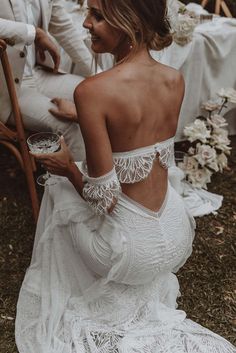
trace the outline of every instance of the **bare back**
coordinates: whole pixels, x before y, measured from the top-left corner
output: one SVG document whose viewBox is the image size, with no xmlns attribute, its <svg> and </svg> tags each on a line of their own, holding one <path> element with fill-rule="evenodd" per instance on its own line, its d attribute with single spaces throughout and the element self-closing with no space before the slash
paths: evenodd
<svg viewBox="0 0 236 353">
<path fill-rule="evenodd" d="M 184 83 L 181 74 L 173 69 L 156 62 L 149 56 L 141 57 L 133 62 L 125 62 L 104 73 L 97 75 L 92 82 L 98 88 L 100 98 L 105 108 L 106 124 L 111 146 L 113 152 L 121 152 L 152 145 L 156 143 L 167 139 L 175 135 L 181 105 L 184 93 Z M 133 199 L 151 210 L 158 211 L 163 202 L 166 193 L 167 185 L 167 170 L 160 166 L 156 158 L 152 171 L 146 179 L 140 182 L 133 184 L 122 184 L 122 188 L 123 192 Z"/>
<path fill-rule="evenodd" d="M 155 63 L 153 66 L 142 71 L 131 65 L 117 74 L 115 70 L 119 71 L 118 67 L 114 69 L 114 78 L 112 86 L 109 89 L 109 96 L 107 104 L 107 126 L 112 146 L 112 151 L 126 151 L 141 147 L 150 145 L 167 139 L 175 134 L 177 126 L 179 113 L 183 97 L 184 88 L 181 75 L 176 71 L 161 64 Z"/>
</svg>

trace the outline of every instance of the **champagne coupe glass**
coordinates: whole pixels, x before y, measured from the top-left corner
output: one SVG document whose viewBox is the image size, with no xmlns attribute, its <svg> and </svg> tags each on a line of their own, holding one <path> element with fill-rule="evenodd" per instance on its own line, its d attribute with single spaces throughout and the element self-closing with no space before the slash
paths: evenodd
<svg viewBox="0 0 236 353">
<path fill-rule="evenodd" d="M 60 135 L 56 134 L 57 133 L 45 132 L 40 132 L 32 135 L 27 139 L 27 143 L 31 152 L 35 154 L 46 154 L 56 152 L 60 147 Z M 51 175 L 47 170 L 46 173 L 42 175 L 40 175 L 37 179 L 37 183 L 42 186 L 50 185 L 57 184 L 56 177 L 51 177 Z"/>
</svg>

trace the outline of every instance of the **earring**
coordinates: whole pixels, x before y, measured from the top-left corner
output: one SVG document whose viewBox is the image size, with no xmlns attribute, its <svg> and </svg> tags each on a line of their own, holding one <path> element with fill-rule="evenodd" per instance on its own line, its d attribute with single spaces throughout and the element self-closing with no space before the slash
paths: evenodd
<svg viewBox="0 0 236 353">
<path fill-rule="evenodd" d="M 133 46 L 132 42 L 128 41 L 129 49 L 130 50 L 134 49 L 133 48 Z"/>
</svg>

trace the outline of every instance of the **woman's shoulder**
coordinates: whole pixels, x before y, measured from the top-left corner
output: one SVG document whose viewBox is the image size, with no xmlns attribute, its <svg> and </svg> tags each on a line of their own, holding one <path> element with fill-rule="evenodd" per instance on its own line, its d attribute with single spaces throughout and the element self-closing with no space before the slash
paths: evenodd
<svg viewBox="0 0 236 353">
<path fill-rule="evenodd" d="M 80 83 L 76 88 L 74 93 L 74 97 L 78 99 L 85 99 L 88 97 L 100 100 L 102 96 L 106 97 L 109 92 L 113 89 L 114 85 L 114 80 L 116 79 L 116 75 L 114 73 L 112 69 L 99 73 L 87 78 L 81 82 Z"/>
<path fill-rule="evenodd" d="M 77 110 L 79 122 L 82 119 L 87 121 L 91 119 L 94 121 L 94 119 L 104 122 L 107 116 L 112 110 L 112 102 L 114 102 L 114 97 L 116 97 L 116 90 L 117 85 L 111 77 L 110 73 L 106 72 L 100 73 L 85 79 L 77 86 L 74 92 L 74 99 Z"/>
<path fill-rule="evenodd" d="M 168 97 L 168 101 L 170 98 L 174 105 L 174 101 L 178 104 L 183 101 L 182 100 L 184 95 L 185 89 L 185 84 L 183 76 L 181 72 L 169 66 L 161 64 L 158 69 L 158 74 L 155 79 L 157 80 L 156 86 L 160 88 L 161 87 L 162 87 L 161 91 L 158 91 L 162 98 L 163 94 L 164 95 Z"/>
<path fill-rule="evenodd" d="M 173 86 L 174 85 L 183 85 L 184 87 L 184 79 L 182 73 L 178 70 L 172 67 L 168 66 L 164 64 L 160 64 L 159 71 L 161 74 L 162 79 L 168 84 Z"/>
</svg>

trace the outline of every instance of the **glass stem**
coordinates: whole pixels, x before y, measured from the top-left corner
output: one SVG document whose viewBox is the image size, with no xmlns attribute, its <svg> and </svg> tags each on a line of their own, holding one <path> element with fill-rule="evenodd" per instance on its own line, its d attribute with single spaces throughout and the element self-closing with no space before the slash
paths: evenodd
<svg viewBox="0 0 236 353">
<path fill-rule="evenodd" d="M 51 176 L 51 175 L 47 170 L 45 174 L 46 174 L 46 179 L 48 180 Z"/>
</svg>

